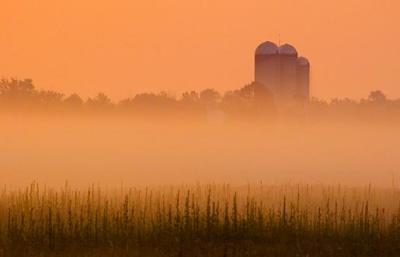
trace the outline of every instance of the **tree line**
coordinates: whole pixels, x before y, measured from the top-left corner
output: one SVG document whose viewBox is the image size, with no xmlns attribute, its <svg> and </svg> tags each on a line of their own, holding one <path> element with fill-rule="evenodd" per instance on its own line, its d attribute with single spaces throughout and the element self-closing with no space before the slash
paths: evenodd
<svg viewBox="0 0 400 257">
<path fill-rule="evenodd" d="M 260 84 L 253 82 L 239 89 L 228 91 L 222 94 L 214 89 L 208 88 L 201 91 L 188 91 L 183 93 L 178 97 L 165 92 L 153 93 L 142 93 L 115 102 L 104 93 L 99 93 L 95 96 L 84 99 L 77 94 L 66 95 L 57 91 L 37 89 L 31 79 L 10 79 L 2 78 L 0 82 L 0 111 L 26 111 L 33 112 L 37 111 L 58 112 L 62 111 L 66 112 L 99 113 L 119 113 L 154 114 L 179 113 L 191 115 L 200 115 L 212 112 L 220 112 L 233 117 L 252 117 L 256 115 L 273 116 L 277 114 L 277 109 L 272 95 Z M 313 98 L 309 102 L 295 105 L 292 111 L 297 114 L 301 113 L 314 116 L 357 115 L 371 115 L 371 113 L 400 116 L 400 99 L 388 99 L 384 93 L 378 90 L 371 92 L 367 98 L 358 101 L 348 98 L 336 98 L 329 101 Z"/>
</svg>

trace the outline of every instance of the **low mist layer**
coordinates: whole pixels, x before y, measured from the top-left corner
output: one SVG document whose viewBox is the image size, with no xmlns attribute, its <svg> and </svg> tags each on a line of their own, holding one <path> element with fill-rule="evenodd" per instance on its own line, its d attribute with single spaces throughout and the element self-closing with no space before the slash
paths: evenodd
<svg viewBox="0 0 400 257">
<path fill-rule="evenodd" d="M 290 182 L 364 185 L 369 183 L 382 186 L 391 186 L 397 183 L 399 175 L 398 147 L 400 143 L 398 135 L 398 125 L 368 122 L 335 121 L 277 120 L 273 122 L 246 121 L 226 122 L 216 119 L 202 121 L 149 119 L 145 120 L 111 117 L 71 117 L 8 115 L 3 115 L 1 129 L 2 137 L 0 145 L 0 180 L 3 184 L 16 185 L 26 185 L 35 180 L 42 184 L 61 185 L 67 180 L 74 185 L 85 186 L 92 183 L 114 186 L 119 185 L 146 185 L 192 183 L 225 183 L 242 184 L 259 181 L 269 184 Z"/>
</svg>

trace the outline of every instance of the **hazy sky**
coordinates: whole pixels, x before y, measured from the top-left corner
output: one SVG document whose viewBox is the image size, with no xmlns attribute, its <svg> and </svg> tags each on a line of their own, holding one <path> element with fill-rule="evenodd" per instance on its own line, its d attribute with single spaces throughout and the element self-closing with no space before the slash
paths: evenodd
<svg viewBox="0 0 400 257">
<path fill-rule="evenodd" d="M 301 55 L 308 56 L 312 64 L 312 95 L 329 99 L 337 96 L 364 97 L 373 89 L 381 89 L 392 97 L 400 97 L 400 2 L 395 0 L 201 0 L 6 0 L 0 0 L 0 76 L 27 78 L 33 78 L 41 88 L 58 90 L 68 93 L 76 92 L 86 97 L 102 91 L 117 99 L 140 92 L 165 90 L 177 94 L 185 90 L 213 87 L 221 91 L 238 88 L 253 80 L 253 51 L 259 43 L 266 40 L 278 41 L 280 33 L 282 42 L 289 42 L 296 46 Z"/>
</svg>

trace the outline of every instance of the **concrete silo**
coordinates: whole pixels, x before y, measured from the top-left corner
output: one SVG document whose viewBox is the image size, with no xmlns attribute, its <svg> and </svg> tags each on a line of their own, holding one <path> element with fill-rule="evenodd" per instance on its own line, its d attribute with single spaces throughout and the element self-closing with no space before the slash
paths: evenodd
<svg viewBox="0 0 400 257">
<path fill-rule="evenodd" d="M 279 49 L 277 45 L 271 42 L 267 41 L 258 46 L 255 53 L 255 81 L 260 84 L 264 86 L 271 92 L 275 95 L 279 94 L 280 75 L 279 54 Z"/>
<path fill-rule="evenodd" d="M 307 103 L 309 101 L 310 93 L 310 65 L 309 60 L 303 57 L 299 57 L 297 60 L 297 90 L 296 97 L 299 101 L 303 103 Z"/>
<path fill-rule="evenodd" d="M 279 47 L 280 69 L 280 86 L 278 96 L 279 94 L 280 101 L 293 101 L 295 98 L 297 87 L 297 64 L 298 54 L 296 49 L 292 46 L 288 44 L 285 44 Z"/>
<path fill-rule="evenodd" d="M 302 57 L 298 58 L 298 52 L 292 45 L 286 44 L 279 46 L 271 42 L 267 41 L 257 47 L 255 55 L 255 82 L 262 85 L 272 93 L 275 103 L 279 106 L 284 108 L 291 106 L 297 102 L 304 103 L 308 102 L 310 93 L 310 63 L 306 58 Z"/>
</svg>

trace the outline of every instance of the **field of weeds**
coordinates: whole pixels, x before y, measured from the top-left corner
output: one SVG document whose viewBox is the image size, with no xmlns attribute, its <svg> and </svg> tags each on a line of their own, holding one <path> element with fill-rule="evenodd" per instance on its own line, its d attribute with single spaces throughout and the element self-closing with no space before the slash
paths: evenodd
<svg viewBox="0 0 400 257">
<path fill-rule="evenodd" d="M 244 186 L 221 185 L 165 186 L 146 188 L 130 188 L 106 189 L 99 186 L 92 186 L 84 190 L 67 186 L 56 189 L 34 184 L 22 189 L 2 189 L 0 197 L 0 256 L 7 256 L 400 256 L 400 191 L 394 188 L 355 187 L 320 185 L 265 185 L 261 183 Z"/>
</svg>

